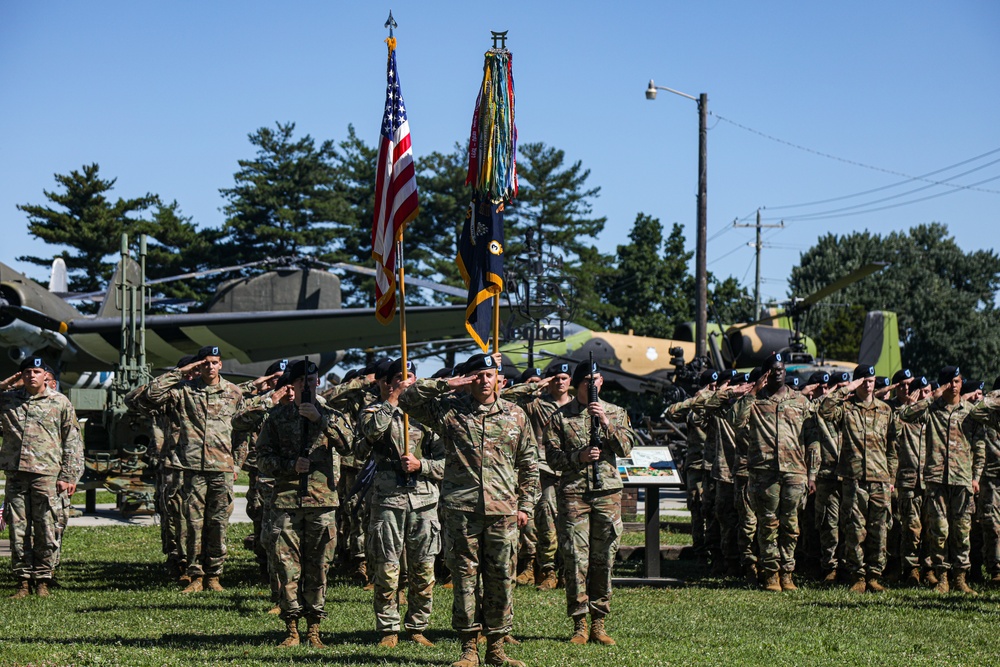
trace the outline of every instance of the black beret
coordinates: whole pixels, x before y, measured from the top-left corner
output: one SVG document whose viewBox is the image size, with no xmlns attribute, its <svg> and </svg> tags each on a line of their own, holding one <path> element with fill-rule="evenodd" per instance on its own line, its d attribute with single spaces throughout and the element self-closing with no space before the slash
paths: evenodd
<svg viewBox="0 0 1000 667">
<path fill-rule="evenodd" d="M 849 373 L 844 371 L 840 372 L 835 372 L 830 374 L 830 378 L 828 382 L 828 386 L 833 386 L 837 384 L 842 383 L 850 382 L 851 378 Z"/>
<path fill-rule="evenodd" d="M 714 382 L 717 382 L 719 378 L 719 374 L 716 370 L 706 369 L 701 374 L 699 378 L 699 382 L 700 386 L 706 386 Z"/>
<path fill-rule="evenodd" d="M 980 381 L 970 380 L 965 380 L 962 385 L 961 394 L 968 394 L 984 388 L 985 383 Z"/>
<path fill-rule="evenodd" d="M 201 361 L 210 356 L 222 357 L 221 356 L 220 348 L 215 345 L 208 345 L 199 349 L 192 360 L 193 361 Z"/>
<path fill-rule="evenodd" d="M 595 361 L 592 365 L 589 361 L 579 363 L 574 370 L 571 381 L 571 386 L 576 387 L 586 379 L 588 375 L 597 374 L 601 373 L 600 367 Z"/>
<path fill-rule="evenodd" d="M 817 384 L 827 384 L 830 379 L 830 374 L 823 371 L 814 371 L 810 376 L 806 384 L 808 385 Z"/>
<path fill-rule="evenodd" d="M 876 376 L 876 380 L 875 384 L 876 388 L 886 388 L 890 386 L 890 378 L 883 376 Z"/>
<path fill-rule="evenodd" d="M 993 384 L 992 391 L 996 391 L 996 390 L 1000 389 L 1000 376 L 998 376 L 995 380 Z"/>
<path fill-rule="evenodd" d="M 896 384 L 913 378 L 912 372 L 908 369 L 901 369 L 895 373 L 892 377 L 892 384 Z"/>
<path fill-rule="evenodd" d="M 961 375 L 960 368 L 956 366 L 949 365 L 944 367 L 939 371 L 938 378 L 938 383 L 943 385 L 948 383 Z"/>
<path fill-rule="evenodd" d="M 264 376 L 269 376 L 280 371 L 283 372 L 287 367 L 289 363 L 287 359 L 283 359 L 274 362 L 268 366 L 264 373 Z"/>
<path fill-rule="evenodd" d="M 738 372 L 732 369 L 725 369 L 718 372 L 718 380 L 719 384 L 730 383 L 738 374 Z"/>
<path fill-rule="evenodd" d="M 297 360 L 289 365 L 282 377 L 287 375 L 289 383 L 306 376 L 310 375 L 314 375 L 318 373 L 318 368 L 316 364 L 307 360 Z"/>
<path fill-rule="evenodd" d="M 389 370 L 394 360 L 391 358 L 384 358 L 377 362 L 371 372 L 373 373 L 376 380 L 385 379 L 389 376 Z"/>
<path fill-rule="evenodd" d="M 762 367 L 756 367 L 750 371 L 748 375 L 748 382 L 756 383 L 763 375 L 764 371 Z"/>
<path fill-rule="evenodd" d="M 853 376 L 854 380 L 862 379 L 871 377 L 875 377 L 875 370 L 873 366 L 867 365 L 859 365 L 854 369 Z"/>
<path fill-rule="evenodd" d="M 532 367 L 527 369 L 518 376 L 518 382 L 523 383 L 532 378 L 536 377 L 541 378 L 542 376 L 542 370 L 536 367 Z"/>
<path fill-rule="evenodd" d="M 935 391 L 941 387 L 941 383 L 936 381 L 930 383 L 930 386 L 933 391 Z"/>
<path fill-rule="evenodd" d="M 342 384 L 348 382 L 356 378 L 361 370 L 357 369 L 351 369 L 345 374 L 342 380 Z"/>
<path fill-rule="evenodd" d="M 915 389 L 921 389 L 930 385 L 930 382 L 926 376 L 918 376 L 911 385 L 911 391 Z"/>
<path fill-rule="evenodd" d="M 796 376 L 787 376 L 785 380 L 785 385 L 789 386 L 790 388 L 797 389 L 800 387 L 800 379 Z"/>
<path fill-rule="evenodd" d="M 32 368 L 39 368 L 44 370 L 47 366 L 42 358 L 36 356 L 32 356 L 24 359 L 19 366 L 19 371 L 23 371 Z"/>
<path fill-rule="evenodd" d="M 544 377 L 552 377 L 561 374 L 571 375 L 571 368 L 569 363 L 563 362 L 556 362 L 549 365 L 545 370 Z"/>
<path fill-rule="evenodd" d="M 477 373 L 484 370 L 493 370 L 502 371 L 502 368 L 498 368 L 492 356 L 488 354 L 478 353 L 471 356 L 462 366 L 462 374 L 467 375 Z"/>
<path fill-rule="evenodd" d="M 741 384 L 744 384 L 750 381 L 749 378 L 749 374 L 744 372 L 738 372 L 738 370 L 730 381 L 730 386 Z"/>
<path fill-rule="evenodd" d="M 391 362 L 386 371 L 385 378 L 390 381 L 396 375 L 402 373 L 403 369 L 402 357 Z M 406 364 L 408 375 L 414 375 L 416 372 L 415 364 L 408 359 Z"/>
<path fill-rule="evenodd" d="M 775 367 L 779 363 L 783 363 L 785 360 L 784 356 L 780 353 L 774 353 L 762 362 L 762 368 L 765 372 L 770 370 Z"/>
<path fill-rule="evenodd" d="M 387 360 L 391 361 L 391 358 L 380 358 L 382 359 L 377 359 L 370 362 L 360 370 L 359 374 L 364 375 L 371 375 L 376 373 L 376 369 L 378 365 Z"/>
<path fill-rule="evenodd" d="M 453 376 L 453 369 L 448 367 L 444 367 L 435 372 L 431 377 L 435 379 L 448 378 Z"/>
</svg>

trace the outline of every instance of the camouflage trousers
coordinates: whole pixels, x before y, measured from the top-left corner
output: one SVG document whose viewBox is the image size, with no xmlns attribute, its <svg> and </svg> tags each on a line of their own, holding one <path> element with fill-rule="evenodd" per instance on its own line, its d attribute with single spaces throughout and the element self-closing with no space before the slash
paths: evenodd
<svg viewBox="0 0 1000 667">
<path fill-rule="evenodd" d="M 183 504 L 186 532 L 186 552 L 188 559 L 187 575 L 193 578 L 205 576 L 221 576 L 227 552 L 226 541 L 229 519 L 233 510 L 233 474 L 229 472 L 199 472 L 187 470 L 183 472 Z"/>
<path fill-rule="evenodd" d="M 962 486 L 938 484 L 927 482 L 925 505 L 927 529 L 927 549 L 933 568 L 940 570 L 952 569 L 957 571 L 970 569 L 970 532 L 975 503 L 971 489 Z"/>
<path fill-rule="evenodd" d="M 702 514 L 705 524 L 705 552 L 711 556 L 713 560 L 720 558 L 721 533 L 715 510 L 717 491 L 717 481 L 706 471 L 703 478 L 702 507 Z"/>
<path fill-rule="evenodd" d="M 716 501 L 714 509 L 715 519 L 719 527 L 720 535 L 720 552 L 723 558 L 730 562 L 738 561 L 740 557 L 737 535 L 739 520 L 736 503 L 735 486 L 732 482 L 716 480 Z"/>
<path fill-rule="evenodd" d="M 870 482 L 844 478 L 842 486 L 841 510 L 844 532 L 843 558 L 848 571 L 853 574 L 876 578 L 882 575 L 886 564 L 886 544 L 890 503 L 890 484 L 882 482 Z"/>
<path fill-rule="evenodd" d="M 692 542 L 695 553 L 701 556 L 706 554 L 706 522 L 703 510 L 704 502 L 703 495 L 704 469 L 698 468 L 685 470 L 686 498 L 687 507 L 691 515 L 692 535 Z"/>
<path fill-rule="evenodd" d="M 57 493 L 57 476 L 46 476 L 30 473 L 7 471 L 5 495 L 13 572 L 15 579 L 24 580 L 46 581 L 51 579 L 59 558 L 61 528 L 59 524 L 65 494 Z"/>
<path fill-rule="evenodd" d="M 555 569 L 558 546 L 556 487 L 560 477 L 539 470 L 541 495 L 535 509 L 534 518 L 519 533 L 519 541 L 518 556 L 519 562 L 525 562 L 533 558 L 537 559 L 539 572 L 544 572 Z"/>
<path fill-rule="evenodd" d="M 980 487 L 980 501 L 978 507 L 978 514 L 979 522 L 982 528 L 984 544 L 983 548 L 985 564 L 988 572 L 992 575 L 1000 574 L 1000 478 L 984 476 L 981 480 Z"/>
<path fill-rule="evenodd" d="M 737 549 L 741 565 L 756 564 L 757 558 L 755 546 L 756 542 L 757 522 L 756 516 L 751 507 L 749 493 L 749 480 L 747 476 L 734 476 L 734 499 L 737 517 L 737 528 L 736 535 Z"/>
<path fill-rule="evenodd" d="M 750 503 L 757 518 L 757 540 L 759 552 L 760 570 L 767 573 L 778 572 L 792 573 L 795 568 L 795 552 L 799 535 L 798 514 L 805 497 L 806 475 L 766 470 L 751 470 L 749 477 L 749 491 Z"/>
<path fill-rule="evenodd" d="M 449 546 L 446 557 L 452 576 L 454 591 L 452 611 L 452 628 L 461 633 L 483 632 L 488 635 L 506 635 L 511 632 L 513 620 L 513 596 L 518 528 L 515 514 L 487 516 L 476 513 L 449 510 L 444 513 L 446 542 Z M 481 575 L 482 587 L 477 586 Z"/>
<path fill-rule="evenodd" d="M 274 548 L 279 538 L 278 521 L 281 511 L 273 507 L 274 478 L 258 477 L 258 485 L 261 495 L 262 508 L 261 529 L 261 546 L 265 551 L 272 602 L 277 603 L 280 599 L 280 583 L 278 579 L 277 560 Z"/>
<path fill-rule="evenodd" d="M 816 491 L 814 495 L 814 525 L 818 534 L 819 548 L 819 564 L 822 570 L 829 571 L 837 569 L 839 564 L 838 551 L 840 547 L 842 482 L 836 478 L 816 478 Z"/>
<path fill-rule="evenodd" d="M 900 527 L 900 536 L 899 557 L 902 568 L 907 569 L 920 567 L 926 563 L 922 557 L 921 550 L 924 541 L 925 523 L 923 519 L 925 502 L 925 493 L 923 489 L 909 488 L 900 488 L 898 492 L 898 516 Z"/>
<path fill-rule="evenodd" d="M 325 605 L 328 569 L 335 555 L 337 538 L 336 509 L 319 507 L 302 509 L 276 509 L 273 529 L 278 537 L 273 546 L 275 568 L 279 585 L 281 618 L 287 620 L 297 619 L 301 617 L 318 620 L 326 618 Z"/>
<path fill-rule="evenodd" d="M 375 500 L 371 509 L 371 519 L 367 533 L 372 560 L 369 564 L 369 572 L 374 582 L 374 609 L 376 620 L 376 629 L 380 632 L 398 632 L 400 628 L 400 616 L 397 592 L 400 584 L 401 562 L 405 558 L 408 589 L 406 616 L 402 626 L 412 632 L 423 632 L 428 626 L 432 609 L 433 589 L 435 582 L 434 561 L 441 548 L 441 527 L 438 521 L 437 503 L 418 509 L 381 507 Z"/>
<path fill-rule="evenodd" d="M 179 568 L 186 570 L 187 563 L 186 548 L 187 532 L 183 509 L 183 471 L 162 466 L 157 469 L 156 488 L 157 510 L 160 516 L 161 548 L 169 563 L 174 563 Z"/>
<path fill-rule="evenodd" d="M 559 493 L 559 522 L 561 550 L 563 555 L 567 604 L 567 614 L 572 617 L 591 613 L 594 618 L 605 617 L 610 611 L 612 568 L 623 528 L 621 513 L 621 489 L 612 492 Z"/>
<path fill-rule="evenodd" d="M 338 496 L 342 500 L 337 515 L 338 535 L 343 556 L 345 562 L 366 558 L 366 546 L 365 525 L 368 514 L 364 505 L 367 494 L 358 494 L 347 500 L 351 489 L 356 482 L 359 470 L 352 467 L 342 466 L 340 478 L 338 482 Z"/>
</svg>

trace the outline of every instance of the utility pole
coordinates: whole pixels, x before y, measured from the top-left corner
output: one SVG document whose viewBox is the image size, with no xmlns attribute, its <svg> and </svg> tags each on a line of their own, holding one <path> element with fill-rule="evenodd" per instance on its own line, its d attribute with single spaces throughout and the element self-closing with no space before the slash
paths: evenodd
<svg viewBox="0 0 1000 667">
<path fill-rule="evenodd" d="M 745 228 L 756 227 L 756 242 L 747 244 L 755 248 L 756 259 L 754 302 L 755 307 L 754 314 L 754 318 L 759 318 L 761 313 L 761 251 L 763 247 L 761 233 L 762 228 L 784 228 L 784 222 L 782 221 L 778 224 L 762 225 L 761 220 L 761 210 L 759 207 L 756 212 L 756 222 L 754 225 L 746 224 L 741 225 L 734 221 L 733 226 Z"/>
</svg>

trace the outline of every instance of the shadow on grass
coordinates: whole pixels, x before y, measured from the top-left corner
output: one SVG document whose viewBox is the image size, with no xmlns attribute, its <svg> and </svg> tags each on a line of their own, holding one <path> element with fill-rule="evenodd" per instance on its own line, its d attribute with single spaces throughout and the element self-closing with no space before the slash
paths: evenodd
<svg viewBox="0 0 1000 667">
<path fill-rule="evenodd" d="M 974 598 L 961 595 L 943 595 L 934 597 L 890 596 L 883 594 L 864 594 L 851 599 L 832 601 L 803 601 L 802 606 L 819 608 L 848 610 L 853 609 L 892 609 L 907 608 L 916 611 L 935 611 L 945 613 L 966 612 L 970 613 L 995 614 L 997 609 L 996 600 L 989 598 Z"/>
</svg>

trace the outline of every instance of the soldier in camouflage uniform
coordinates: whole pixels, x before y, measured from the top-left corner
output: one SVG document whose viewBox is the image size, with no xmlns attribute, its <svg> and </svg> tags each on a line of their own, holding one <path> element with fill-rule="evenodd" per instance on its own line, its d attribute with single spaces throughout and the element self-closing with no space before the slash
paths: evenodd
<svg viewBox="0 0 1000 667">
<path fill-rule="evenodd" d="M 524 410 L 496 394 L 498 358 L 477 353 L 463 365 L 464 376 L 446 379 L 416 381 L 399 396 L 399 407 L 423 424 L 431 424 L 443 440 L 446 458 L 442 494 L 448 550 L 454 586 L 452 625 L 462 638 L 462 657 L 453 664 L 457 667 L 474 667 L 479 664 L 477 637 L 481 630 L 487 635 L 487 665 L 524 665 L 505 656 L 504 643 L 513 623 L 513 595 L 518 528 L 530 521 L 538 496 L 537 445 Z M 482 576 L 482 594 L 477 593 L 477 581 Z"/>
<path fill-rule="evenodd" d="M 944 593 L 954 590 L 969 594 L 976 594 L 967 584 L 970 546 L 969 535 L 974 508 L 973 495 L 979 491 L 979 481 L 985 465 L 985 453 L 981 442 L 974 439 L 980 423 L 995 426 L 1000 404 L 984 401 L 975 406 L 961 399 L 962 377 L 958 366 L 945 366 L 938 375 L 939 386 L 930 397 L 904 407 L 898 417 L 905 422 L 925 424 L 926 458 L 924 468 L 926 496 L 927 547 L 938 582 L 934 591 Z"/>
<path fill-rule="evenodd" d="M 747 432 L 750 503 L 757 517 L 757 537 L 764 588 L 769 591 L 796 590 L 792 577 L 795 566 L 795 551 L 799 535 L 798 514 L 807 490 L 814 492 L 816 468 L 810 468 L 808 462 L 819 460 L 814 444 L 806 443 L 802 435 L 802 426 L 810 411 L 808 399 L 785 385 L 785 368 L 782 354 L 773 354 L 761 366 L 764 372 L 755 384 L 719 392 L 722 400 L 744 394 L 735 404 L 731 417 L 735 430 Z"/>
<path fill-rule="evenodd" d="M 171 419 L 178 424 L 177 440 L 170 453 L 170 468 L 183 471 L 182 499 L 187 533 L 186 550 L 189 561 L 186 576 L 190 581 L 184 589 L 185 594 L 205 590 L 223 591 L 219 581 L 226 556 L 226 535 L 233 506 L 233 487 L 236 471 L 245 458 L 246 452 L 233 452 L 232 419 L 242 406 L 244 398 L 241 388 L 220 376 L 221 358 L 218 346 L 206 346 L 201 348 L 192 363 L 159 376 L 151 382 L 147 391 L 147 401 L 172 415 Z M 185 379 L 186 374 L 199 372 L 198 379 L 191 381 Z"/>
<path fill-rule="evenodd" d="M 259 470 L 274 479 L 273 506 L 276 513 L 274 530 L 279 534 L 274 549 L 281 592 L 280 609 L 288 634 L 280 645 L 285 647 L 299 645 L 298 619 L 304 616 L 307 621 L 307 641 L 313 647 L 322 648 L 319 630 L 322 619 L 326 618 L 325 604 L 327 572 L 336 548 L 337 477 L 339 473 L 339 454 L 348 453 L 353 439 L 352 427 L 346 417 L 315 397 L 317 369 L 314 363 L 301 360 L 290 365 L 282 380 L 290 389 L 282 394 L 279 404 L 270 410 L 257 441 Z M 312 400 L 302 400 L 305 393 L 311 394 Z"/>
<path fill-rule="evenodd" d="M 921 552 L 925 530 L 924 513 L 925 487 L 923 474 L 926 454 L 925 426 L 922 422 L 911 423 L 899 420 L 894 446 L 897 452 L 898 464 L 896 479 L 897 501 L 897 519 L 900 525 L 900 537 L 899 554 L 901 571 L 906 575 L 905 583 L 912 586 L 919 586 L 921 579 L 921 568 L 924 562 Z M 931 391 L 929 383 L 925 377 L 914 378 L 903 390 L 897 387 L 895 396 L 890 404 L 895 406 L 897 414 L 905 407 L 929 396 Z"/>
<path fill-rule="evenodd" d="M 984 541 L 983 552 L 986 569 L 991 578 L 990 583 L 994 586 L 1000 585 L 1000 434 L 993 426 L 983 426 L 977 435 L 982 441 L 985 454 L 985 465 L 980 481 L 979 521 L 982 528 Z M 994 383 L 991 391 L 984 396 L 984 400 L 993 403 L 1000 401 L 1000 376 Z"/>
<path fill-rule="evenodd" d="M 534 552 L 539 573 L 537 590 L 553 590 L 558 584 L 556 561 L 559 543 L 557 527 L 557 486 L 561 473 L 552 469 L 541 455 L 539 462 L 540 499 L 536 507 L 534 517 L 535 534 L 537 542 Z M 570 365 L 564 362 L 555 362 L 543 372 L 544 377 L 541 382 L 512 388 L 504 393 L 504 397 L 517 402 L 527 413 L 537 442 L 544 443 L 543 430 L 553 413 L 560 407 L 572 401 Z M 531 569 L 526 567 L 525 574 Z"/>
<path fill-rule="evenodd" d="M 66 497 L 71 497 L 83 472 L 83 446 L 75 411 L 66 397 L 48 387 L 45 376 L 48 370 L 41 358 L 29 357 L 20 364 L 20 373 L 0 383 L 0 468 L 6 472 L 5 500 L 10 539 L 12 568 L 17 587 L 12 599 L 20 599 L 29 595 L 32 581 L 37 595 L 43 597 L 49 595 L 48 587 L 59 559 L 59 513 Z"/>
<path fill-rule="evenodd" d="M 372 557 L 369 570 L 373 578 L 376 628 L 382 635 L 380 645 L 392 648 L 398 643 L 400 620 L 397 591 L 400 586 L 400 566 L 404 551 L 408 586 L 407 611 L 403 625 L 414 642 L 426 646 L 433 645 L 424 635 L 430 619 L 434 583 L 434 561 L 441 548 L 441 528 L 437 514 L 438 485 L 444 474 L 444 452 L 442 443 L 425 426 L 405 418 L 398 406 L 399 395 L 411 382 L 409 376 L 404 387 L 402 359 L 391 363 L 378 381 L 383 400 L 372 404 L 362 412 L 359 427 L 362 437 L 355 441 L 355 454 L 359 460 L 366 460 L 374 453 L 376 468 L 370 499 L 371 516 L 367 534 Z M 404 454 L 404 423 L 409 425 L 409 451 Z M 415 379 L 415 368 L 409 362 L 408 375 Z"/>
<path fill-rule="evenodd" d="M 841 450 L 836 472 L 842 480 L 842 514 L 844 518 L 844 559 L 852 579 L 851 591 L 861 593 L 866 591 L 881 592 L 885 590 L 880 581 L 886 562 L 886 540 L 891 491 L 896 477 L 897 459 L 895 444 L 895 419 L 891 407 L 875 397 L 875 368 L 869 365 L 859 365 L 855 370 L 852 382 L 826 396 L 820 404 L 817 415 L 838 429 L 841 435 Z"/>
<path fill-rule="evenodd" d="M 570 643 L 583 644 L 588 641 L 586 613 L 591 615 L 590 641 L 613 646 L 615 641 L 606 633 L 604 619 L 610 612 L 612 569 L 623 527 L 621 513 L 622 481 L 617 469 L 615 456 L 628 457 L 637 441 L 627 414 L 622 408 L 601 400 L 590 402 L 591 385 L 599 391 L 604 381 L 597 363 L 583 362 L 573 372 L 574 399 L 554 412 L 545 429 L 544 442 L 547 461 L 552 468 L 562 472 L 558 490 L 560 539 L 566 576 L 567 613 L 575 624 Z M 595 428 L 597 438 L 590 437 Z"/>
</svg>

